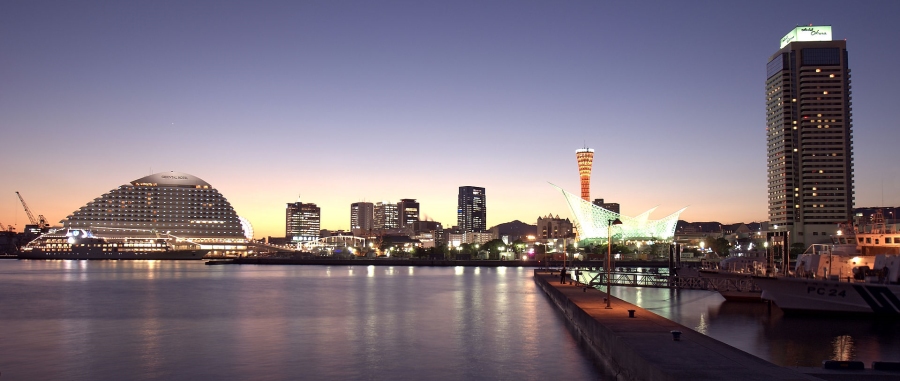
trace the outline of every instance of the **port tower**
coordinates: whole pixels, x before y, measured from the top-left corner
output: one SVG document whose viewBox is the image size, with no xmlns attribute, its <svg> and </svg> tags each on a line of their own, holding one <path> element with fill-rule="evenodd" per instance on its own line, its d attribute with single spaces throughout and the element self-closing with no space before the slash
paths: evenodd
<svg viewBox="0 0 900 381">
<path fill-rule="evenodd" d="M 576 150 L 576 154 L 579 171 L 581 188 L 581 198 L 586 201 L 590 201 L 590 175 L 591 177 L 594 150 L 586 147 L 581 149 Z"/>
</svg>

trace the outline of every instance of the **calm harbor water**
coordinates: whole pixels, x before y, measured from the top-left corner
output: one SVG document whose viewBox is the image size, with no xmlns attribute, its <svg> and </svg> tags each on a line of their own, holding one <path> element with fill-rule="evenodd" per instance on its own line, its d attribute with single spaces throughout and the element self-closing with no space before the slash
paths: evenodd
<svg viewBox="0 0 900 381">
<path fill-rule="evenodd" d="M 764 303 L 727 302 L 717 292 L 694 290 L 673 290 L 660 288 L 612 287 L 614 295 L 770 362 L 784 366 L 821 367 L 823 360 L 853 360 L 862 361 L 870 368 L 872 361 L 900 361 L 900 321 L 896 317 L 882 318 L 864 317 L 785 316 L 777 307 L 770 307 Z"/>
<path fill-rule="evenodd" d="M 536 286 L 529 268 L 466 268 L 310 266 L 207 266 L 198 261 L 64 261 L 2 260 L 0 270 L 0 380 L 66 379 L 79 380 L 214 379 L 218 380 L 333 379 L 448 379 L 538 380 L 543 379 L 598 379 L 599 373 L 567 330 L 564 320 Z"/>
</svg>

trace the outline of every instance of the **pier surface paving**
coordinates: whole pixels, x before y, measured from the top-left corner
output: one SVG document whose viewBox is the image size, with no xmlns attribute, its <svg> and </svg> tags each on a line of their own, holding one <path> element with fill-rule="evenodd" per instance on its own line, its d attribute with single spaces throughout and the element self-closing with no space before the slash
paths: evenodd
<svg viewBox="0 0 900 381">
<path fill-rule="evenodd" d="M 731 381 L 754 380 L 849 380 L 861 376 L 868 380 L 880 379 L 876 375 L 866 372 L 851 374 L 825 374 L 821 371 L 819 378 L 806 373 L 802 369 L 781 367 L 690 329 L 632 304 L 616 298 L 611 299 L 611 309 L 606 309 L 605 292 L 568 282 L 561 284 L 559 273 L 535 270 L 535 280 L 571 323 L 570 328 L 575 331 L 576 339 L 584 344 L 607 378 L 619 380 L 727 380 Z M 674 341 L 672 331 L 681 331 L 680 341 Z M 630 319 L 628 310 L 634 310 L 634 317 Z"/>
</svg>

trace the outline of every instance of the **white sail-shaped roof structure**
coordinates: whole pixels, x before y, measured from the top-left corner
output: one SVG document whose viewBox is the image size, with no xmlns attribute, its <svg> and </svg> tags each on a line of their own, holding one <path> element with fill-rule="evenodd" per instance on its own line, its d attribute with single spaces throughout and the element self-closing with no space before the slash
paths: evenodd
<svg viewBox="0 0 900 381">
<path fill-rule="evenodd" d="M 658 220 L 649 219 L 650 213 L 654 211 L 655 207 L 635 217 L 628 217 L 603 208 L 584 200 L 578 196 L 570 193 L 555 185 L 550 184 L 562 192 L 573 213 L 576 226 L 581 239 L 601 239 L 605 241 L 609 235 L 608 228 L 609 224 L 617 218 L 623 223 L 612 228 L 614 240 L 672 240 L 680 213 L 684 211 L 686 207 L 668 216 Z"/>
</svg>

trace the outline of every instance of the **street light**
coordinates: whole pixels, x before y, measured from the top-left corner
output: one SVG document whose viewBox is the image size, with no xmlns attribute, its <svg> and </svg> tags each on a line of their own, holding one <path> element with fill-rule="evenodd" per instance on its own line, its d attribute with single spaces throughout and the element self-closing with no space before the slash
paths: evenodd
<svg viewBox="0 0 900 381">
<path fill-rule="evenodd" d="M 612 245 L 611 236 L 611 227 L 614 225 L 620 225 L 623 223 L 619 218 L 608 220 L 608 254 L 606 260 L 606 274 L 607 288 L 606 309 L 611 309 L 611 273 L 611 243 Z"/>
</svg>

